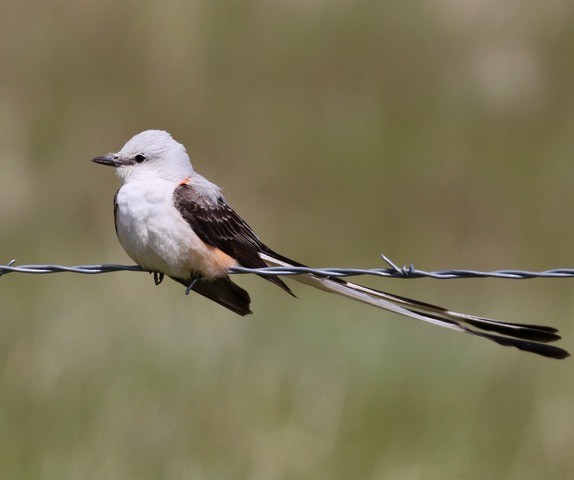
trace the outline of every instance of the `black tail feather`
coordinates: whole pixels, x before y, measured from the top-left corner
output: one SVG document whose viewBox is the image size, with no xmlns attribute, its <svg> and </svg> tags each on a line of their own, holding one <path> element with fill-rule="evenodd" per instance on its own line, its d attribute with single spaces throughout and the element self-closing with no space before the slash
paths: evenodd
<svg viewBox="0 0 574 480">
<path fill-rule="evenodd" d="M 554 332 L 539 328 L 535 325 L 515 324 L 518 328 L 514 328 L 504 323 L 497 324 L 481 322 L 475 320 L 469 319 L 465 322 L 473 326 L 487 331 L 491 331 L 505 335 L 526 340 L 530 340 L 544 343 L 553 342 L 561 339 L 561 337 L 555 333 L 556 329 L 550 329 L 555 331 Z"/>
<path fill-rule="evenodd" d="M 569 357 L 570 355 L 567 351 L 558 347 L 541 343 L 533 342 L 525 340 L 507 337 L 466 329 L 467 332 L 495 342 L 500 345 L 507 346 L 511 346 L 521 350 L 537 354 L 545 357 L 557 359 L 563 359 Z"/>
</svg>

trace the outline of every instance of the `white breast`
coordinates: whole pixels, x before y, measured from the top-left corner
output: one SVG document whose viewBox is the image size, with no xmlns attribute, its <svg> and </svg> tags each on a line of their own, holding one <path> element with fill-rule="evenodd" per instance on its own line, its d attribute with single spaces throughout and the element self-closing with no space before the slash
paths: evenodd
<svg viewBox="0 0 574 480">
<path fill-rule="evenodd" d="M 211 277 L 224 275 L 231 264 L 228 257 L 224 263 L 222 252 L 204 243 L 193 231 L 190 226 L 183 218 L 173 204 L 173 191 L 177 187 L 177 183 L 159 179 L 127 183 L 119 190 L 116 201 L 117 205 L 116 221 L 118 237 L 123 247 L 131 258 L 143 268 L 163 273 L 167 275 L 183 279 L 189 278 L 194 274 Z"/>
</svg>

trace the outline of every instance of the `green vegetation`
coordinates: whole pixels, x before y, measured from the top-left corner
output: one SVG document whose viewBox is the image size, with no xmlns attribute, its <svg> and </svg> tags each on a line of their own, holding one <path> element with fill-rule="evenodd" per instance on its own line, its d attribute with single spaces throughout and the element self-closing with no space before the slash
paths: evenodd
<svg viewBox="0 0 574 480">
<path fill-rule="evenodd" d="M 412 262 L 420 268 L 537 269 L 573 266 L 574 12 L 570 2 L 399 1 L 255 1 L 71 2 L 57 1 L 4 4 L 0 18 L 0 260 L 28 263 L 129 263 L 113 232 L 112 198 L 118 183 L 110 171 L 90 164 L 91 157 L 120 148 L 131 135 L 148 128 L 166 129 L 187 146 L 196 169 L 224 188 L 227 199 L 275 250 L 315 266 L 378 267 L 381 250 L 399 264 Z M 147 274 L 122 273 L 105 275 L 8 276 L 0 279 L 0 479 L 402 479 L 574 479 L 574 376 L 572 360 L 552 361 L 402 318 L 294 285 L 299 301 L 254 276 L 236 279 L 252 293 L 254 315 L 242 319 L 168 281 L 157 288 Z M 463 311 L 511 321 L 549 324 L 561 329 L 564 347 L 574 351 L 574 285 L 569 280 L 499 281 L 370 280 L 368 284 Z"/>
</svg>

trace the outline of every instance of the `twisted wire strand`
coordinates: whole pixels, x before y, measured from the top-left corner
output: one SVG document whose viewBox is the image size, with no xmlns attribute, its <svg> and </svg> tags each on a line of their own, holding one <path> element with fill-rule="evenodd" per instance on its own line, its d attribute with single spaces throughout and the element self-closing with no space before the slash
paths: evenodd
<svg viewBox="0 0 574 480">
<path fill-rule="evenodd" d="M 378 276 L 378 277 L 411 279 L 415 278 L 450 279 L 473 278 L 523 279 L 544 278 L 574 278 L 574 268 L 559 268 L 542 271 L 532 271 L 507 269 L 483 272 L 483 271 L 459 269 L 451 269 L 435 271 L 426 271 L 417 269 L 412 265 L 399 267 L 387 257 L 382 255 L 383 260 L 390 265 L 390 268 L 379 268 L 369 269 L 332 267 L 324 268 L 298 267 L 274 267 L 256 268 L 234 267 L 229 270 L 231 274 L 286 275 L 312 274 L 324 277 Z M 48 264 L 15 265 L 17 260 L 13 260 L 4 265 L 0 265 L 0 276 L 12 273 L 39 274 L 64 273 L 95 274 L 112 273 L 122 271 L 149 272 L 136 265 L 103 264 L 67 266 Z"/>
</svg>

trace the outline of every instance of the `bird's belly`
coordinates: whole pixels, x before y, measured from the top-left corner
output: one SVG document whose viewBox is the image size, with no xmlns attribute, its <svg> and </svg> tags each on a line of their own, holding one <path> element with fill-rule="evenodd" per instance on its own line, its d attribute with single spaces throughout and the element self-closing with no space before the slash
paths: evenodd
<svg viewBox="0 0 574 480">
<path fill-rule="evenodd" d="M 196 275 L 215 277 L 225 275 L 228 269 L 236 263 L 233 259 L 218 249 L 204 243 L 195 233 L 190 226 L 183 218 L 172 203 L 173 191 L 144 191 L 124 186 L 118 193 L 117 202 L 116 222 L 118 237 L 123 247 L 131 258 L 144 269 L 161 272 L 172 277 L 186 279 Z"/>
</svg>

